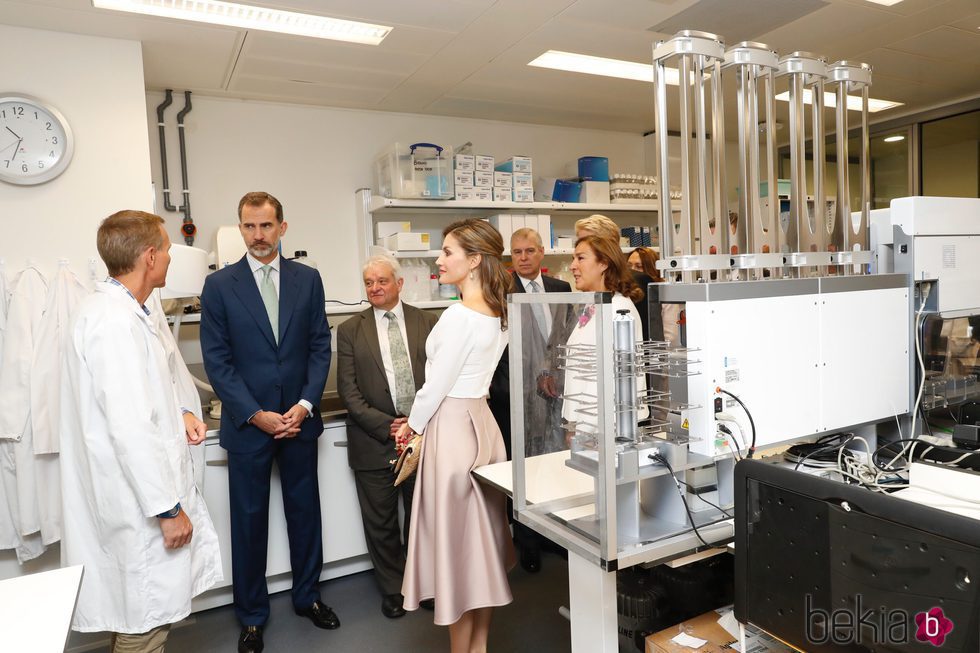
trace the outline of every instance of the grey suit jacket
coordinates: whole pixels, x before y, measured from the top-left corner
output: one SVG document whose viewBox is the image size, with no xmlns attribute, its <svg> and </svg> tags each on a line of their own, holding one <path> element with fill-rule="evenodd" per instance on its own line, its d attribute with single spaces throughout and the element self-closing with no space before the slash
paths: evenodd
<svg viewBox="0 0 980 653">
<path fill-rule="evenodd" d="M 349 466 L 355 470 L 376 470 L 390 467 L 390 461 L 395 458 L 394 443 L 390 436 L 390 427 L 396 415 L 391 392 L 384 370 L 373 307 L 355 315 L 340 325 L 337 330 L 337 366 L 338 392 L 348 411 L 347 426 Z M 403 303 L 408 346 L 416 390 L 423 385 L 426 359 L 425 341 L 438 319 L 436 315 Z"/>
</svg>

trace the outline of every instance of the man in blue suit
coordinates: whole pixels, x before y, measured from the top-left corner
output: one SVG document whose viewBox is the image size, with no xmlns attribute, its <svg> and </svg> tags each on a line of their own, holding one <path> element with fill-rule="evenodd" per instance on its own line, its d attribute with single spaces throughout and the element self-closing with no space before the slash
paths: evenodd
<svg viewBox="0 0 980 653">
<path fill-rule="evenodd" d="M 238 262 L 208 276 L 202 295 L 201 343 L 207 375 L 222 404 L 220 443 L 228 452 L 234 604 L 242 629 L 238 647 L 240 653 L 260 653 L 263 648 L 262 631 L 270 613 L 266 579 L 270 484 L 273 461 L 279 468 L 288 535 L 293 579 L 292 598 L 296 613 L 310 618 L 319 628 L 334 629 L 341 624 L 332 610 L 321 602 L 317 586 L 322 566 L 322 534 L 317 469 L 317 439 L 324 429 L 318 408 L 331 361 L 331 337 L 324 310 L 324 289 L 317 270 L 280 258 L 278 244 L 287 229 L 280 201 L 265 192 L 252 192 L 244 196 L 238 206 L 239 226 L 249 253 Z"/>
</svg>

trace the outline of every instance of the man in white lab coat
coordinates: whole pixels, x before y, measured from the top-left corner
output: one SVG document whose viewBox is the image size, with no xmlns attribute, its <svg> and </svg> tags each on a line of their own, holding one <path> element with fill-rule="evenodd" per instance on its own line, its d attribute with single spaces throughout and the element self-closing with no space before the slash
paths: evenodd
<svg viewBox="0 0 980 653">
<path fill-rule="evenodd" d="M 164 286 L 170 259 L 170 243 L 159 216 L 136 211 L 121 211 L 104 220 L 98 231 L 98 250 L 111 275 L 83 302 L 73 323 L 66 359 L 62 403 L 61 457 L 64 511 L 63 564 L 85 566 L 73 627 L 77 631 L 111 631 L 113 653 L 163 651 L 170 625 L 189 615 L 192 597 L 210 588 L 222 576 L 216 532 L 194 480 L 189 444 L 199 444 L 205 437 L 207 427 L 176 399 L 176 360 L 166 353 L 145 303 L 153 289 Z"/>
</svg>

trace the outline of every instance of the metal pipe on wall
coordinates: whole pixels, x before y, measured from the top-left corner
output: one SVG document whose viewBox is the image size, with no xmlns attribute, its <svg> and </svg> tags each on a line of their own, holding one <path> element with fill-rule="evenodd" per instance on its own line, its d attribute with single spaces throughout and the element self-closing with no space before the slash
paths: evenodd
<svg viewBox="0 0 980 653">
<path fill-rule="evenodd" d="M 170 199 L 169 178 L 166 148 L 165 119 L 165 111 L 172 103 L 172 89 L 166 89 L 165 94 L 165 98 L 156 110 L 158 121 L 159 144 L 161 161 L 162 181 L 162 192 L 164 203 L 164 210 L 171 212 L 177 211 L 177 207 L 172 204 Z"/>
<path fill-rule="evenodd" d="M 196 230 L 191 214 L 190 193 L 187 170 L 184 117 L 192 110 L 190 91 L 185 91 L 185 107 L 178 113 L 177 117 L 182 184 L 183 201 L 181 209 L 184 215 L 181 231 L 188 246 L 193 245 L 194 237 Z"/>
</svg>

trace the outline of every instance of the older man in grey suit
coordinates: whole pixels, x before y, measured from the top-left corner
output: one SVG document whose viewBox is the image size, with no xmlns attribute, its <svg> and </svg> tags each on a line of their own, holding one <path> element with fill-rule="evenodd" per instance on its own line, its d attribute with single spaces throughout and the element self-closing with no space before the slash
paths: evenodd
<svg viewBox="0 0 980 653">
<path fill-rule="evenodd" d="M 416 392 L 423 384 L 426 359 L 425 342 L 438 317 L 403 303 L 399 299 L 403 283 L 398 262 L 387 257 L 372 257 L 364 266 L 363 275 L 367 297 L 372 306 L 341 324 L 337 331 L 338 391 L 348 411 L 348 459 L 354 475 L 368 549 L 382 596 L 382 613 L 391 619 L 405 615 L 400 591 L 404 569 L 402 535 L 407 543 L 414 478 L 395 488 L 392 460 L 396 459 L 394 434 L 409 414 Z M 404 530 L 399 531 L 398 504 L 399 495 L 403 501 L 405 517 Z"/>
</svg>

